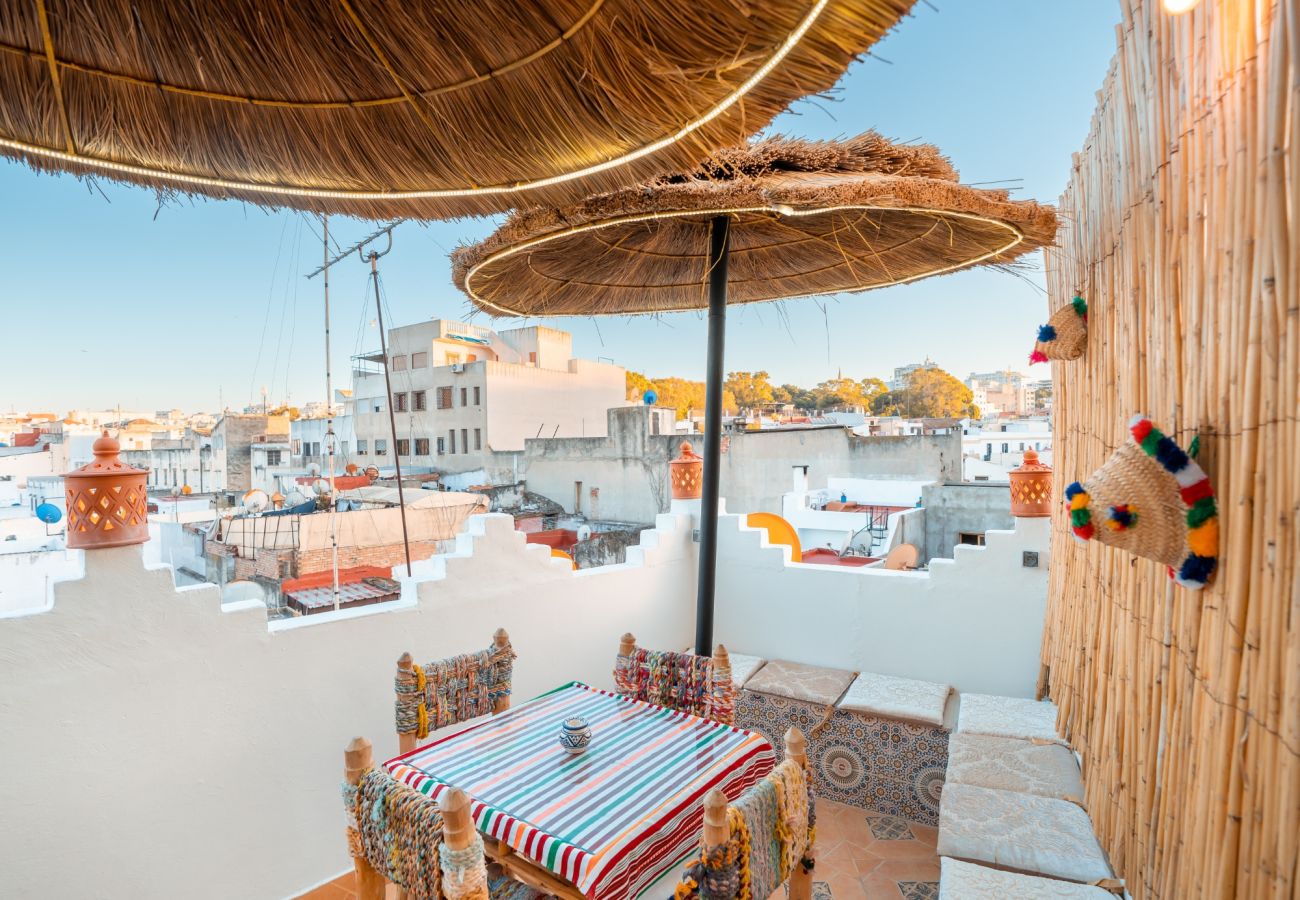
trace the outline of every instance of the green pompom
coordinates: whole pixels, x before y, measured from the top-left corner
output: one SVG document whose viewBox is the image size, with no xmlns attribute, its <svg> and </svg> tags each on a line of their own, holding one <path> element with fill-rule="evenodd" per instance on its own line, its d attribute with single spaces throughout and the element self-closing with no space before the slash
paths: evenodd
<svg viewBox="0 0 1300 900">
<path fill-rule="evenodd" d="M 1188 448 L 1188 455 L 1193 459 L 1198 458 L 1200 450 L 1200 439 L 1199 435 L 1194 436 Z"/>
<path fill-rule="evenodd" d="M 1087 318 L 1088 309 L 1087 302 L 1080 296 L 1075 296 L 1072 301 L 1072 304 L 1077 314 L 1082 318 Z"/>
</svg>

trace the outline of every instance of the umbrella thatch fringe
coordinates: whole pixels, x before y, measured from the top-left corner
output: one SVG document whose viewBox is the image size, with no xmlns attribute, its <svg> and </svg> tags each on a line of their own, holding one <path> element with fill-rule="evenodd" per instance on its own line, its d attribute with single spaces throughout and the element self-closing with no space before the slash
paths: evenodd
<svg viewBox="0 0 1300 900">
<path fill-rule="evenodd" d="M 598 315 L 662 312 L 705 306 L 707 231 L 709 219 L 723 213 L 733 216 L 728 301 L 734 304 L 871 289 L 953 271 L 973 265 L 1005 265 L 1051 242 L 1057 225 L 1052 207 L 1010 199 L 1006 191 L 961 186 L 951 165 L 931 145 L 895 145 L 872 132 L 844 142 L 810 142 L 780 137 L 719 153 L 694 171 L 591 197 L 575 205 L 519 210 L 485 241 L 453 251 L 453 281 L 490 315 Z"/>
<path fill-rule="evenodd" d="M 906 14 L 914 0 L 787 0 L 752 5 L 731 0 L 574 0 L 408 3 L 391 0 L 272 4 L 233 0 L 215 6 L 147 0 L 130 4 L 97 0 L 51 7 L 46 34 L 30 0 L 0 0 L 0 153 L 45 169 L 100 175 L 153 187 L 368 218 L 434 218 L 499 212 L 522 203 L 561 203 L 673 170 L 690 169 L 720 146 L 742 142 L 795 99 L 829 90 L 849 65 Z M 719 115 L 653 153 L 548 186 L 520 192 L 514 186 L 597 167 L 676 135 L 738 92 L 809 21 L 807 29 L 771 72 Z M 384 196 L 446 190 L 471 190 L 467 196 Z M 54 51 L 57 83 L 46 54 L 46 36 Z M 337 196 L 304 195 L 295 191 L 339 191 Z"/>
</svg>

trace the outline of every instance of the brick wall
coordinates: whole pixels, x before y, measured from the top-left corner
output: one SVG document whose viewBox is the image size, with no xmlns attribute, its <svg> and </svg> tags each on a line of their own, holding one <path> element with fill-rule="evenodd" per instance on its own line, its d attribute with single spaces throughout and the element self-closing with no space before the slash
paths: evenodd
<svg viewBox="0 0 1300 900">
<path fill-rule="evenodd" d="M 338 548 L 339 568 L 349 568 L 357 566 L 375 566 L 388 567 L 404 565 L 405 559 L 403 546 L 400 542 L 394 544 L 364 547 Z M 297 576 L 330 569 L 332 565 L 332 553 L 327 549 L 306 551 L 297 554 Z M 434 540 L 412 541 L 410 545 L 412 561 L 427 559 L 439 551 L 439 542 Z"/>
</svg>

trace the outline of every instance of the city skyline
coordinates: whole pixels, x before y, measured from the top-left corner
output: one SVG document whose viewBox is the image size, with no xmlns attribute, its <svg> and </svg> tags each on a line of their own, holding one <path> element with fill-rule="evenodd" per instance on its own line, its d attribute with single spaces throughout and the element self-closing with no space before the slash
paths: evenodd
<svg viewBox="0 0 1300 900">
<path fill-rule="evenodd" d="M 14 161 L 0 165 L 0 189 L 8 215 L 0 215 L 0 303 L 18 322 L 0 365 L 0 409 L 138 408 L 235 409 L 260 402 L 263 385 L 272 398 L 306 401 L 325 398 L 320 281 L 302 277 L 321 261 L 318 219 L 234 203 L 172 198 L 161 204 L 152 191 L 36 173 Z M 1110 3 L 1009 3 L 1006 17 L 988 17 L 972 3 L 936 11 L 924 7 L 845 78 L 832 105 L 818 100 L 795 105 L 769 131 L 828 139 L 874 128 L 891 138 L 933 141 L 950 156 L 967 183 L 1004 182 L 1018 197 L 1054 202 L 1068 173 L 1060 164 L 1083 138 L 1094 92 L 1113 51 L 1115 10 Z M 855 296 L 735 308 L 728 323 L 727 371 L 767 370 L 775 382 L 814 385 L 843 370 L 858 377 L 885 377 L 893 368 L 931 356 L 956 376 L 1008 367 L 1046 379 L 1051 371 L 1026 366 L 1035 328 L 1048 316 L 1039 257 L 1019 272 L 973 271 Z M 439 317 L 487 323 L 449 283 L 448 249 L 487 235 L 499 219 L 400 225 L 382 271 L 389 327 Z M 528 320 L 573 331 L 576 355 L 610 360 L 646 375 L 702 379 L 705 347 L 703 315 L 686 313 L 654 318 Z M 349 387 L 349 356 L 378 347 L 366 267 L 354 259 L 340 264 L 331 280 L 334 386 Z M 357 220 L 331 220 L 331 231 L 344 247 L 375 227 Z M 1044 66 L 1061 76 L 1051 80 L 1021 77 Z M 1068 71 L 1060 61 L 1060 46 L 1071 46 Z"/>
</svg>

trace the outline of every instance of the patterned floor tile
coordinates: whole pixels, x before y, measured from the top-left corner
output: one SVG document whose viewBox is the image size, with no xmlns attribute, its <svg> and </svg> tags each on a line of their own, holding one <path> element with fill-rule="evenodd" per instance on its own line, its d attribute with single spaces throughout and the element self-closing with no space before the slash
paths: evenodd
<svg viewBox="0 0 1300 900">
<path fill-rule="evenodd" d="M 833 895 L 830 887 L 828 883 L 823 881 L 813 882 L 812 889 L 812 900 L 833 900 Z M 785 884 L 786 896 L 789 894 L 789 883 Z"/>
<path fill-rule="evenodd" d="M 897 881 L 899 890 L 904 900 L 938 900 L 939 892 L 939 886 L 937 882 Z"/>
<path fill-rule="evenodd" d="M 907 820 L 893 816 L 883 815 L 867 815 L 867 823 L 876 840 L 916 840 Z"/>
</svg>

